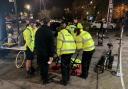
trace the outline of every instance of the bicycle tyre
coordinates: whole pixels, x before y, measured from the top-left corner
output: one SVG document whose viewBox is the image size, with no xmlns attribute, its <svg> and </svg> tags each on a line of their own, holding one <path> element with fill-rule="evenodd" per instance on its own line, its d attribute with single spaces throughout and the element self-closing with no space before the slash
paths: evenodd
<svg viewBox="0 0 128 89">
<path fill-rule="evenodd" d="M 26 56 L 24 51 L 19 51 L 21 52 L 17 52 L 19 53 L 17 54 L 15 62 L 16 68 L 20 68 L 23 67 L 25 60 L 25 58 Z"/>
</svg>

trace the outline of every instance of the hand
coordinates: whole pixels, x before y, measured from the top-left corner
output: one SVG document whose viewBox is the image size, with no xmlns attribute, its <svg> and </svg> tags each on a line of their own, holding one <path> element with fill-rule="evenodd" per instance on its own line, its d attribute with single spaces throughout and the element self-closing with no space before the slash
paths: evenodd
<svg viewBox="0 0 128 89">
<path fill-rule="evenodd" d="M 53 58 L 54 57 L 49 57 L 49 59 L 48 64 L 52 64 Z"/>
</svg>

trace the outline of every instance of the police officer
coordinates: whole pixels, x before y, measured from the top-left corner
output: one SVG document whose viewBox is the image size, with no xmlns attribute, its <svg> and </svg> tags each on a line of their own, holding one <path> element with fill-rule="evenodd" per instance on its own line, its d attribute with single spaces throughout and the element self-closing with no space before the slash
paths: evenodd
<svg viewBox="0 0 128 89">
<path fill-rule="evenodd" d="M 36 30 L 34 26 L 34 21 L 30 21 L 29 25 L 28 23 L 26 29 L 24 30 L 23 35 L 25 41 L 25 45 L 26 51 L 25 49 L 26 57 L 26 76 L 27 78 L 34 74 L 35 70 L 32 65 L 32 61 L 34 58 L 34 44 L 35 34 Z"/>
<path fill-rule="evenodd" d="M 73 37 L 70 32 L 66 29 L 67 24 L 64 22 L 63 25 L 64 28 L 58 33 L 57 40 L 57 55 L 61 57 L 61 66 L 62 80 L 60 82 L 61 84 L 66 85 L 67 85 L 69 80 L 70 80 L 70 63 L 71 59 L 70 61 L 72 55 L 75 53 L 76 47 L 75 41 Z"/>
<path fill-rule="evenodd" d="M 74 18 L 72 22 L 71 20 L 66 28 L 67 29 L 69 30 L 73 37 L 75 36 L 74 31 L 76 28 L 81 27 L 83 30 L 83 25 L 79 22 L 77 18 Z"/>
<path fill-rule="evenodd" d="M 75 36 L 74 31 L 76 27 L 74 24 L 70 23 L 71 24 L 67 24 L 69 25 L 65 28 L 69 30 L 73 37 Z"/>
<path fill-rule="evenodd" d="M 81 26 L 83 29 L 83 25 L 78 21 L 78 18 L 75 18 L 73 19 L 74 25 L 77 27 L 75 28 L 79 28 Z"/>
<path fill-rule="evenodd" d="M 77 44 L 77 50 L 78 52 L 82 50 L 83 51 L 82 58 L 82 72 L 81 77 L 85 79 L 88 77 L 88 73 L 91 60 L 93 54 L 95 49 L 95 45 L 93 40 L 90 34 L 91 33 L 86 32 L 88 31 L 83 31 L 83 29 L 82 25 L 80 25 L 74 30 L 76 31 L 74 31 L 76 35 L 75 36 L 76 46 Z"/>
</svg>

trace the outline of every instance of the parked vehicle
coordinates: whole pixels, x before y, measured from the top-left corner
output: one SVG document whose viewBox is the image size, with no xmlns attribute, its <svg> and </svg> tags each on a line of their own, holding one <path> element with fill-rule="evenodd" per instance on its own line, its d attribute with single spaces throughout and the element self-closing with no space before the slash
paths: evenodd
<svg viewBox="0 0 128 89">
<path fill-rule="evenodd" d="M 108 23 L 107 25 L 107 22 L 103 22 L 103 28 L 113 29 L 117 26 L 116 25 L 115 23 Z M 95 21 L 91 23 L 91 28 L 98 28 L 98 30 L 101 26 L 101 22 L 99 21 Z"/>
</svg>

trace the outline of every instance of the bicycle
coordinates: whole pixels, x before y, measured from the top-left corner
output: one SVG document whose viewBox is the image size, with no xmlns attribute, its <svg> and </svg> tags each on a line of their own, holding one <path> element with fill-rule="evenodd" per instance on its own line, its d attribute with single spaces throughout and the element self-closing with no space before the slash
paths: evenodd
<svg viewBox="0 0 128 89">
<path fill-rule="evenodd" d="M 26 51 L 22 50 L 20 51 L 19 51 L 16 57 L 15 62 L 16 68 L 22 68 L 24 64 L 25 60 L 26 57 L 25 52 Z"/>
<path fill-rule="evenodd" d="M 24 64 L 26 55 L 25 56 L 25 51 L 24 47 L 8 47 L 0 46 L 0 49 L 4 49 L 8 50 L 19 51 L 16 56 L 15 60 L 15 64 L 16 68 L 22 68 Z"/>
<path fill-rule="evenodd" d="M 105 69 L 106 70 L 111 70 L 112 69 L 112 65 L 114 60 L 114 55 L 112 55 L 112 50 L 113 46 L 112 43 L 108 43 L 107 46 L 108 46 L 108 50 L 103 54 L 105 55 L 102 55 L 100 59 L 96 65 L 94 69 L 95 72 L 98 73 L 103 73 Z"/>
</svg>

